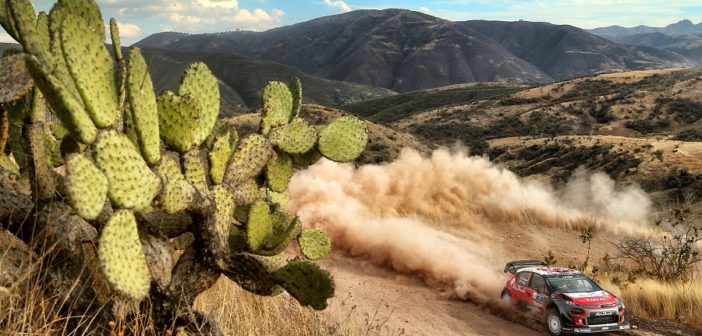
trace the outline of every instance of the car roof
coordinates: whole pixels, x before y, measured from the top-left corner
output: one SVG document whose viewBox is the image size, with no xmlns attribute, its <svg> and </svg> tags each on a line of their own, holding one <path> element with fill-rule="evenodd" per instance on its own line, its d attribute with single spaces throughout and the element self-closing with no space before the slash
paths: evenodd
<svg viewBox="0 0 702 336">
<path fill-rule="evenodd" d="M 531 272 L 538 274 L 547 276 L 558 275 L 578 275 L 583 274 L 575 269 L 565 267 L 553 266 L 539 266 L 537 267 L 530 267 L 519 269 L 519 273 L 526 271 Z"/>
</svg>

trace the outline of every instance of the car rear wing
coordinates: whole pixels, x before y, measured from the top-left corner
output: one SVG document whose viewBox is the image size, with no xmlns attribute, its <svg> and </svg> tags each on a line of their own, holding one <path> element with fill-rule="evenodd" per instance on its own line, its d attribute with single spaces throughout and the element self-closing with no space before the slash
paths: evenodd
<svg viewBox="0 0 702 336">
<path fill-rule="evenodd" d="M 543 261 L 539 260 L 519 260 L 513 261 L 507 263 L 504 269 L 504 273 L 510 272 L 508 273 L 514 274 L 523 268 L 535 266 L 548 266 L 548 264 Z"/>
</svg>

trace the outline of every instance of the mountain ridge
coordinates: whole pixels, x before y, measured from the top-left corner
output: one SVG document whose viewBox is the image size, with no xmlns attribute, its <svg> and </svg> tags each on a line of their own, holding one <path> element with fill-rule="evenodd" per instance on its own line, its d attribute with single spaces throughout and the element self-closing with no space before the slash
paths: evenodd
<svg viewBox="0 0 702 336">
<path fill-rule="evenodd" d="M 546 23 L 516 22 L 491 22 L 491 26 L 533 26 L 525 32 L 513 28 L 519 39 L 533 40 L 552 49 L 543 50 L 542 54 L 568 55 L 568 58 L 550 57 L 552 64 L 535 64 L 518 56 L 525 53 L 511 50 L 509 45 L 500 42 L 489 30 L 479 30 L 475 22 L 467 21 L 452 22 L 423 13 L 398 9 L 381 10 L 360 10 L 311 20 L 262 32 L 241 31 L 212 34 L 177 35 L 173 33 L 155 34 L 137 42 L 138 46 L 163 48 L 169 50 L 237 53 L 245 56 L 288 65 L 313 75 L 328 79 L 359 83 L 403 92 L 470 82 L 485 82 L 500 81 L 542 83 L 604 72 L 632 69 L 691 66 L 695 63 L 676 53 L 622 46 L 572 26 L 559 26 Z M 552 41 L 538 41 L 539 36 L 522 36 L 538 29 L 551 32 Z M 581 44 L 576 49 L 585 51 L 602 50 L 607 52 L 591 56 L 584 52 L 579 55 L 567 44 L 570 40 Z M 580 66 L 576 71 L 567 71 L 567 65 L 575 60 Z"/>
</svg>

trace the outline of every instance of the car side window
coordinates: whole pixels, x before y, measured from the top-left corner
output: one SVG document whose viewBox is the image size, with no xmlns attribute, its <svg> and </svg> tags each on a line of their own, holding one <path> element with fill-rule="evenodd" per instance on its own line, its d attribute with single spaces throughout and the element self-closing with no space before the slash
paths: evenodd
<svg viewBox="0 0 702 336">
<path fill-rule="evenodd" d="M 533 277 L 532 275 L 530 287 L 539 293 L 546 293 L 546 284 L 545 280 L 541 275 L 535 274 Z"/>
<path fill-rule="evenodd" d="M 522 272 L 518 274 L 517 281 L 520 285 L 527 286 L 528 286 L 530 277 L 531 276 L 531 272 Z"/>
</svg>

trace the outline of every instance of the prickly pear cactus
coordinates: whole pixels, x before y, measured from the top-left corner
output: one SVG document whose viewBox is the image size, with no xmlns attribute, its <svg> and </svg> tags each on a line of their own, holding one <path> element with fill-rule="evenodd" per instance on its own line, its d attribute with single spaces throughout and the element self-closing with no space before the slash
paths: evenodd
<svg viewBox="0 0 702 336">
<path fill-rule="evenodd" d="M 51 146 L 45 146 L 41 130 L 48 130 L 36 107 L 28 118 L 18 118 L 29 131 L 25 136 L 35 159 L 22 161 L 20 151 L 11 150 L 23 176 L 46 176 L 44 197 L 66 200 L 73 212 L 100 230 L 95 253 L 102 266 L 102 276 L 117 292 L 137 301 L 149 296 L 159 310 L 157 324 L 165 331 L 182 315 L 178 307 L 193 305 L 194 296 L 211 286 L 221 273 L 251 292 L 270 296 L 285 289 L 302 304 L 323 310 L 335 290 L 331 276 L 310 261 L 286 261 L 285 252 L 291 240 L 297 240 L 302 254 L 309 260 L 321 259 L 331 251 L 331 242 L 323 231 L 303 228 L 300 219 L 287 211 L 287 188 L 295 169 L 312 164 L 323 156 L 336 161 L 352 161 L 361 154 L 369 137 L 364 123 L 354 117 L 343 117 L 320 129 L 311 126 L 301 118 L 302 86 L 297 78 L 289 83 L 271 82 L 263 88 L 260 132 L 239 140 L 236 130 L 218 122 L 220 95 L 216 78 L 203 62 L 187 67 L 177 92 L 165 92 L 157 97 L 141 50 L 132 47 L 123 60 L 116 20 L 109 21 L 115 60 L 104 45 L 105 27 L 95 0 L 60 0 L 48 14 L 36 15 L 29 0 L 0 0 L 0 24 L 23 44 L 25 55 L 4 57 L 1 64 L 26 67 L 34 82 L 24 79 L 17 86 L 2 90 L 3 105 L 28 93 L 34 84 L 39 91 L 33 99 L 45 99 L 51 112 L 60 120 L 51 126 Z M 175 264 L 163 261 L 170 257 L 169 239 L 186 233 L 196 237 Z M 65 165 L 63 176 L 54 176 L 48 161 L 54 166 Z M 13 160 L 2 154 L 0 168 L 13 166 Z M 51 189 L 55 180 L 62 185 Z M 8 118 L 3 107 L 1 117 Z"/>
</svg>

